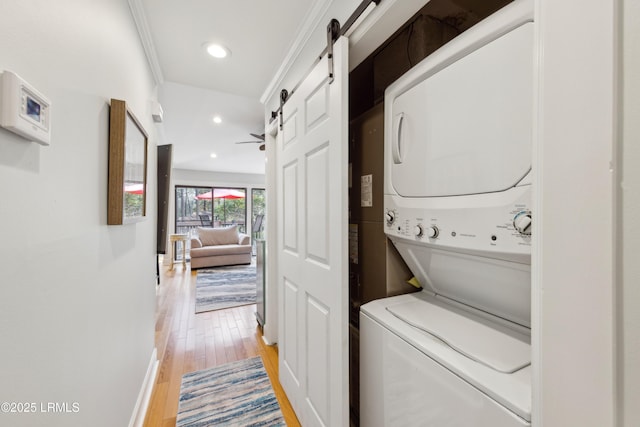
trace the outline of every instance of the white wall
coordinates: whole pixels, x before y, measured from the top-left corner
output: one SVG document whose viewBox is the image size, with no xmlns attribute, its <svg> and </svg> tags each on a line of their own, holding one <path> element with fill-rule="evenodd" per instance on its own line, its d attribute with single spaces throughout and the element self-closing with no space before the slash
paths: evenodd
<svg viewBox="0 0 640 427">
<path fill-rule="evenodd" d="M 570 426 L 601 427 L 614 425 L 615 373 L 614 358 L 615 294 L 614 225 L 615 131 L 615 0 L 588 2 L 577 0 L 536 0 L 537 35 L 539 42 L 538 104 L 534 142 L 534 217 L 532 267 L 533 302 L 532 329 L 534 384 L 533 418 L 536 426 Z"/>
<path fill-rule="evenodd" d="M 154 347 L 155 277 L 155 135 L 148 104 L 154 96 L 154 87 L 126 0 L 96 0 L 80 2 L 73 0 L 5 0 L 0 15 L 0 70 L 14 70 L 52 100 L 52 146 L 41 147 L 0 128 L 0 339 L 0 402 L 36 402 L 36 414 L 0 414 L 0 425 L 23 426 L 128 426 Z M 150 135 L 148 219 L 135 225 L 106 226 L 109 98 L 125 99 Z M 78 402 L 79 413 L 41 413 L 40 404 Z"/>
<path fill-rule="evenodd" d="M 223 186 L 234 187 L 257 188 L 264 188 L 265 182 L 265 174 L 249 174 L 237 173 L 215 172 L 192 170 L 176 169 L 172 169 L 172 185 L 199 186 L 215 186 L 219 187 Z"/>
<path fill-rule="evenodd" d="M 277 216 L 279 212 L 275 190 L 277 186 L 276 180 L 277 174 L 276 160 L 275 156 L 278 132 L 278 123 L 273 123 L 266 126 L 265 139 L 266 145 L 265 154 L 267 161 L 265 166 L 266 172 L 266 190 L 265 245 L 265 321 L 263 329 L 263 340 L 268 346 L 278 342 L 278 306 L 277 255 Z"/>
<path fill-rule="evenodd" d="M 623 0 L 620 12 L 622 24 L 622 84 L 619 91 L 622 98 L 622 122 L 621 131 L 622 141 L 619 158 L 623 171 L 619 174 L 618 233 L 619 245 L 618 270 L 620 274 L 617 279 L 621 287 L 617 297 L 618 317 L 618 364 L 619 395 L 617 411 L 621 427 L 635 427 L 640 425 L 640 407 L 638 403 L 640 396 L 640 312 L 638 308 L 640 301 L 640 265 L 639 261 L 640 247 L 640 173 L 640 120 L 640 79 L 640 25 L 640 3 L 636 0 Z"/>
</svg>

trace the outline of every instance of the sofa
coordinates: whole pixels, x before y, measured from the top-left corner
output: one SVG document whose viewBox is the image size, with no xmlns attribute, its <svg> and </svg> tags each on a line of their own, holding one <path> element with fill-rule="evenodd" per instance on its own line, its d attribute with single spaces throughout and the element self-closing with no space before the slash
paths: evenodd
<svg viewBox="0 0 640 427">
<path fill-rule="evenodd" d="M 191 257 L 191 268 L 194 269 L 206 267 L 211 267 L 242 264 L 250 264 L 252 260 L 252 248 L 250 242 L 250 236 L 239 232 L 236 226 L 220 228 L 197 227 L 197 237 L 192 237 L 190 253 Z"/>
</svg>

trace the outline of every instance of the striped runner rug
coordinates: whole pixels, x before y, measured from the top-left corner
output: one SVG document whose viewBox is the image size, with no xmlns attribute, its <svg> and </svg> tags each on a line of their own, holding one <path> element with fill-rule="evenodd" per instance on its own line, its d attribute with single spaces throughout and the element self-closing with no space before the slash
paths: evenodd
<svg viewBox="0 0 640 427">
<path fill-rule="evenodd" d="M 196 294 L 195 313 L 199 313 L 244 305 L 253 304 L 256 302 L 256 268 L 255 264 L 245 265 L 229 266 L 198 270 L 196 280 Z"/>
<path fill-rule="evenodd" d="M 247 359 L 229 363 L 217 367 L 185 374 L 182 379 L 176 427 L 225 426 L 286 426 L 278 403 L 260 357 Z"/>
</svg>

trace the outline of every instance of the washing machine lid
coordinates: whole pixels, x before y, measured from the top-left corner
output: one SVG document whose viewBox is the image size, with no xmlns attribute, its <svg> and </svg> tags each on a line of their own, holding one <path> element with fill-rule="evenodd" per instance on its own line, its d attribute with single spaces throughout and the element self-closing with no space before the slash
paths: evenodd
<svg viewBox="0 0 640 427">
<path fill-rule="evenodd" d="M 500 372 L 474 360 L 455 350 L 440 339 L 402 320 L 390 311 L 404 313 L 402 306 L 407 305 L 410 319 L 415 319 L 416 315 L 429 311 L 435 306 L 452 311 L 454 316 L 459 314 L 463 319 L 455 318 L 455 322 L 458 326 L 458 332 L 464 330 L 469 331 L 463 335 L 456 335 L 456 339 L 479 341 L 474 335 L 479 330 L 473 326 L 474 321 L 489 324 L 495 331 L 502 333 L 526 344 L 529 352 L 530 333 L 524 328 L 506 328 L 505 322 L 476 319 L 473 315 L 463 315 L 454 307 L 438 301 L 439 297 L 431 295 L 427 291 L 418 292 L 375 300 L 361 306 L 361 315 L 369 318 L 392 334 L 396 335 L 437 363 L 487 395 L 515 414 L 527 421 L 531 420 L 532 387 L 531 389 L 532 369 L 530 365 L 511 373 Z M 488 338 L 497 346 L 507 346 L 499 349 L 505 353 L 511 353 L 519 344 L 512 346 L 511 340 Z M 436 314 L 431 318 L 442 324 L 442 317 Z M 513 362 L 498 362 L 507 365 Z M 450 334 L 440 332 L 448 338 Z M 512 366 L 518 365 L 523 362 L 516 362 Z"/>
<path fill-rule="evenodd" d="M 388 306 L 386 310 L 404 322 L 440 340 L 457 352 L 474 361 L 502 373 L 513 373 L 531 364 L 531 350 L 529 337 L 516 331 L 487 320 L 439 300 L 433 296 L 425 296 L 423 298 Z"/>
</svg>

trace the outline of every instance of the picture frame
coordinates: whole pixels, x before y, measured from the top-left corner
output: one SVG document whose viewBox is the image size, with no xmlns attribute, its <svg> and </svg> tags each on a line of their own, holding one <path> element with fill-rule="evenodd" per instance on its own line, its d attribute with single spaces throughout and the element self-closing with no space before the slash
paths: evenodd
<svg viewBox="0 0 640 427">
<path fill-rule="evenodd" d="M 108 186 L 107 225 L 119 225 L 137 222 L 146 218 L 147 168 L 148 135 L 139 121 L 129 109 L 125 101 L 111 98 L 110 107 L 109 144 Z"/>
</svg>

